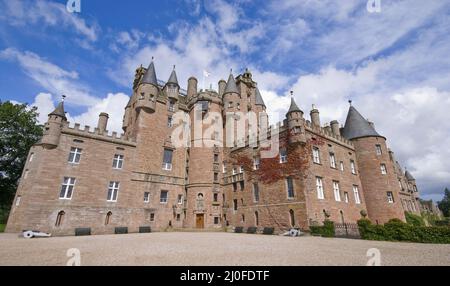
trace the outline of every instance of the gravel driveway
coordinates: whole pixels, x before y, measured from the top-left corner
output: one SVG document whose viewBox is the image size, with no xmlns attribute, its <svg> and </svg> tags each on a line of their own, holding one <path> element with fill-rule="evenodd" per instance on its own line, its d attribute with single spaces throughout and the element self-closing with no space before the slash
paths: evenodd
<svg viewBox="0 0 450 286">
<path fill-rule="evenodd" d="M 248 265 L 365 265 L 369 259 L 366 255 L 369 248 L 377 248 L 381 254 L 381 265 L 450 265 L 450 245 L 383 242 L 333 238 L 303 237 L 298 238 L 244 234 L 205 232 L 190 233 L 186 232 L 171 232 L 167 233 L 112 235 L 77 237 L 62 237 L 31 239 L 23 239 L 14 234 L 0 234 L 0 265 L 65 265 L 69 259 L 67 255 L 67 250 L 73 248 L 79 249 L 81 257 L 81 265 L 177 265 L 181 266 L 202 265 L 223 265 L 227 266 Z"/>
</svg>

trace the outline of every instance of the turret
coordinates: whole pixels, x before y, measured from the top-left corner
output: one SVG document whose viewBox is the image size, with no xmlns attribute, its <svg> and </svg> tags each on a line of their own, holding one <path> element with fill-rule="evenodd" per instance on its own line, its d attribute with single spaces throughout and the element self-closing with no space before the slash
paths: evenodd
<svg viewBox="0 0 450 286">
<path fill-rule="evenodd" d="M 103 113 L 100 113 L 97 126 L 98 132 L 99 134 L 103 134 L 105 133 L 107 129 L 107 125 L 109 117 L 110 116 L 106 113 L 102 112 Z"/>
<path fill-rule="evenodd" d="M 152 60 L 139 85 L 137 92 L 136 106 L 135 107 L 136 111 L 144 110 L 144 111 L 152 113 L 155 111 L 156 99 L 159 94 L 159 88 L 158 84 L 153 60 Z"/>
<path fill-rule="evenodd" d="M 290 107 L 286 115 L 286 118 L 290 134 L 289 139 L 289 143 L 305 143 L 306 141 L 305 131 L 304 124 L 303 113 L 297 105 L 293 97 L 293 93 L 291 90 L 291 102 Z"/>
<path fill-rule="evenodd" d="M 178 100 L 179 92 L 179 88 L 180 88 L 178 83 L 177 76 L 175 70 L 175 65 L 173 69 L 173 70 L 164 88 L 164 92 L 165 92 L 169 99 L 175 100 L 177 101 Z"/>
<path fill-rule="evenodd" d="M 51 149 L 55 148 L 59 145 L 62 127 L 63 123 L 67 121 L 65 114 L 64 107 L 64 99 L 58 105 L 55 110 L 48 115 L 48 120 L 45 126 L 44 133 L 41 142 L 44 147 Z"/>
<path fill-rule="evenodd" d="M 224 111 L 236 111 L 239 109 L 240 101 L 239 103 L 240 97 L 239 92 L 236 84 L 235 79 L 232 73 L 230 73 L 223 95 Z"/>
<path fill-rule="evenodd" d="M 375 223 L 385 223 L 394 217 L 406 221 L 401 203 L 398 185 L 398 178 L 394 167 L 394 163 L 391 159 L 388 150 L 385 137 L 381 136 L 369 122 L 352 106 L 350 106 L 345 125 L 342 131 L 342 136 L 349 140 L 351 140 L 354 146 L 357 160 L 357 171 L 360 175 L 366 205 L 369 218 Z"/>
<path fill-rule="evenodd" d="M 125 108 L 125 110 L 123 120 L 123 124 L 122 128 L 125 132 L 126 131 L 129 124 L 131 113 L 131 103 L 132 99 L 131 97 L 127 104 Z"/>
<path fill-rule="evenodd" d="M 320 121 L 319 110 L 313 104 L 312 109 L 310 112 L 311 122 L 313 127 L 315 127 L 320 128 L 321 124 Z"/>
</svg>

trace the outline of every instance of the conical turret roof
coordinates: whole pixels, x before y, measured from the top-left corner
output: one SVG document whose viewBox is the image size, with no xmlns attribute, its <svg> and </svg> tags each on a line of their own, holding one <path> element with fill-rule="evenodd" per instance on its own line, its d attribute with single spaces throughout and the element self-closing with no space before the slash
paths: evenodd
<svg viewBox="0 0 450 286">
<path fill-rule="evenodd" d="M 408 181 L 414 181 L 415 179 L 412 175 L 407 169 L 405 172 L 405 175 Z"/>
<path fill-rule="evenodd" d="M 265 107 L 265 104 L 260 92 L 258 88 L 256 88 L 255 93 L 255 105 L 260 105 Z"/>
<path fill-rule="evenodd" d="M 62 100 L 55 109 L 54 111 L 49 114 L 49 116 L 52 115 L 60 116 L 61 117 L 65 119 L 66 119 L 66 117 L 64 109 L 64 103 Z"/>
<path fill-rule="evenodd" d="M 238 91 L 234 77 L 232 74 L 233 73 L 230 73 L 223 95 L 227 94 L 228 93 L 239 93 Z"/>
<path fill-rule="evenodd" d="M 167 82 L 167 84 L 177 84 L 175 85 L 179 86 L 176 73 L 174 68 Z"/>
<path fill-rule="evenodd" d="M 377 132 L 373 126 L 352 106 L 350 106 L 344 128 L 342 133 L 345 138 L 349 140 L 358 138 L 367 137 L 384 137 L 377 133 Z"/>
<path fill-rule="evenodd" d="M 156 74 L 153 59 L 142 79 L 141 83 L 151 84 L 157 86 L 158 86 Z"/>
<path fill-rule="evenodd" d="M 293 97 L 292 96 L 291 101 L 290 107 L 287 113 L 288 114 L 292 112 L 302 112 L 298 106 L 297 105 Z"/>
</svg>

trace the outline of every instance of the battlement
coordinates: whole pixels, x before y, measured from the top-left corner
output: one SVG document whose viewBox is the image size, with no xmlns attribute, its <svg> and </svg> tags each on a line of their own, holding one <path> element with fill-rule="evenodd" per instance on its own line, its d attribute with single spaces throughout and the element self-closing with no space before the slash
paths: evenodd
<svg viewBox="0 0 450 286">
<path fill-rule="evenodd" d="M 305 129 L 310 132 L 319 136 L 321 136 L 329 140 L 339 144 L 344 145 L 349 148 L 354 149 L 353 143 L 342 136 L 334 134 L 332 131 L 325 127 L 322 127 L 314 126 L 310 121 L 306 120 L 305 123 Z"/>
<path fill-rule="evenodd" d="M 81 124 L 77 123 L 70 127 L 70 122 L 65 122 L 62 128 L 62 134 L 68 134 L 76 136 L 109 142 L 116 144 L 120 144 L 129 146 L 134 147 L 136 146 L 136 142 L 134 139 L 128 138 L 123 133 L 119 134 L 117 132 L 113 132 L 110 134 L 107 130 L 102 132 L 97 128 L 92 128 L 86 124 L 82 129 Z"/>
</svg>

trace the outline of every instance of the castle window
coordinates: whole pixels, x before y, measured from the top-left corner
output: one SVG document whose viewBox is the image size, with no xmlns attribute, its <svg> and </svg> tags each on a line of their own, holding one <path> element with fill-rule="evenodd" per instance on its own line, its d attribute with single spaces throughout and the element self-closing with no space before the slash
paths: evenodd
<svg viewBox="0 0 450 286">
<path fill-rule="evenodd" d="M 78 164 L 80 162 L 82 151 L 82 149 L 74 147 L 72 147 L 70 151 L 68 162 L 74 164 Z"/>
<path fill-rule="evenodd" d="M 238 203 L 237 199 L 234 199 L 233 202 L 233 211 L 236 212 L 238 208 Z"/>
<path fill-rule="evenodd" d="M 105 221 L 105 225 L 109 225 L 112 215 L 112 212 L 110 211 L 106 214 Z"/>
<path fill-rule="evenodd" d="M 227 168 L 224 162 L 223 164 L 223 168 L 222 172 L 225 173 L 227 172 Z"/>
<path fill-rule="evenodd" d="M 216 183 L 219 179 L 219 176 L 217 172 L 215 172 L 214 175 L 214 180 Z"/>
<path fill-rule="evenodd" d="M 323 184 L 322 178 L 318 177 L 316 177 L 316 183 L 317 195 L 318 199 L 324 199 L 324 195 Z"/>
<path fill-rule="evenodd" d="M 236 192 L 237 190 L 237 184 L 235 181 L 233 184 L 233 191 Z"/>
<path fill-rule="evenodd" d="M 115 181 L 111 181 L 109 184 L 107 196 L 107 201 L 110 202 L 117 202 L 117 200 L 119 188 L 120 183 Z"/>
<path fill-rule="evenodd" d="M 219 224 L 219 217 L 214 217 L 214 223 L 215 225 Z"/>
<path fill-rule="evenodd" d="M 240 110 L 240 103 L 237 103 L 237 110 Z"/>
<path fill-rule="evenodd" d="M 280 150 L 280 163 L 287 163 L 287 151 L 285 149 L 281 149 L 283 150 Z"/>
<path fill-rule="evenodd" d="M 17 196 L 16 200 L 15 205 L 17 208 L 20 204 L 21 200 L 21 196 L 19 196 L 21 195 Z"/>
<path fill-rule="evenodd" d="M 234 167 L 232 170 L 232 174 L 235 175 L 237 174 L 237 169 Z"/>
<path fill-rule="evenodd" d="M 296 134 L 301 133 L 301 128 L 297 126 L 295 126 L 294 129 L 294 133 Z"/>
<path fill-rule="evenodd" d="M 313 162 L 317 164 L 320 164 L 320 153 L 319 148 L 315 147 L 313 149 Z"/>
<path fill-rule="evenodd" d="M 170 128 L 173 126 L 173 117 L 172 116 L 168 116 L 167 126 Z"/>
<path fill-rule="evenodd" d="M 160 196 L 160 203 L 164 203 L 164 204 L 168 202 L 168 191 L 163 191 L 165 190 L 161 191 Z"/>
<path fill-rule="evenodd" d="M 242 166 L 240 166 L 240 172 L 241 174 L 244 173 L 244 167 Z"/>
<path fill-rule="evenodd" d="M 113 168 L 116 169 L 122 169 L 123 165 L 124 157 L 124 155 L 116 154 L 114 155 L 113 164 Z"/>
<path fill-rule="evenodd" d="M 180 221 L 181 217 L 181 215 L 180 214 L 176 214 L 176 221 Z"/>
<path fill-rule="evenodd" d="M 64 220 L 65 213 L 64 211 L 60 211 L 57 215 L 56 222 L 55 221 L 55 226 L 57 227 L 61 226 L 62 222 L 63 224 L 63 218 Z"/>
<path fill-rule="evenodd" d="M 349 197 L 348 192 L 344 192 L 344 199 L 345 203 L 349 203 Z"/>
<path fill-rule="evenodd" d="M 293 199 L 294 197 L 294 188 L 293 181 L 292 177 L 287 177 L 286 180 L 287 195 L 288 199 Z"/>
<path fill-rule="evenodd" d="M 244 181 L 240 181 L 239 184 L 240 182 L 240 190 L 243 191 L 244 191 Z"/>
<path fill-rule="evenodd" d="M 260 166 L 260 159 L 259 157 L 255 157 L 253 160 L 253 168 L 254 170 L 258 170 Z"/>
<path fill-rule="evenodd" d="M 75 184 L 75 178 L 67 177 L 65 177 L 62 185 L 59 197 L 60 199 L 69 200 L 72 198 L 73 191 Z"/>
<path fill-rule="evenodd" d="M 361 202 L 359 192 L 358 186 L 354 185 L 353 187 L 353 191 L 356 205 L 357 204 L 360 204 Z"/>
<path fill-rule="evenodd" d="M 174 112 L 175 108 L 175 102 L 172 98 L 170 101 L 169 99 L 168 107 L 168 111 Z"/>
<path fill-rule="evenodd" d="M 381 172 L 382 175 L 386 175 L 387 173 L 387 169 L 385 164 L 381 164 L 380 166 Z"/>
<path fill-rule="evenodd" d="M 339 183 L 337 181 L 333 181 L 333 186 L 334 196 L 336 201 L 341 201 L 340 192 Z"/>
<path fill-rule="evenodd" d="M 155 213 L 150 213 L 150 220 L 152 223 L 155 219 Z"/>
<path fill-rule="evenodd" d="M 254 183 L 253 186 L 253 192 L 254 202 L 259 202 L 259 187 L 257 183 Z"/>
<path fill-rule="evenodd" d="M 334 153 L 330 153 L 329 156 L 330 154 L 330 167 L 332 168 L 336 168 L 336 159 Z"/>
<path fill-rule="evenodd" d="M 259 215 L 258 211 L 255 211 L 254 216 L 255 214 L 255 226 L 259 226 Z"/>
<path fill-rule="evenodd" d="M 394 198 L 393 193 L 389 191 L 388 193 L 387 191 L 387 199 L 388 203 L 394 203 Z"/>
<path fill-rule="evenodd" d="M 218 202 L 218 195 L 219 194 L 215 193 L 213 195 L 213 200 L 214 202 Z"/>
<path fill-rule="evenodd" d="M 241 216 L 241 222 L 244 223 L 245 223 L 245 216 L 243 213 Z"/>
<path fill-rule="evenodd" d="M 342 160 L 340 163 L 340 169 L 343 173 L 344 169 L 344 164 Z"/>
<path fill-rule="evenodd" d="M 353 160 L 350 160 L 351 172 L 352 174 L 356 174 L 356 170 L 355 163 Z"/>
<path fill-rule="evenodd" d="M 172 162 L 173 150 L 168 149 L 164 149 L 163 161 L 163 165 L 162 166 L 163 170 L 169 170 L 169 172 L 172 168 Z"/>
<path fill-rule="evenodd" d="M 219 155 L 218 154 L 214 154 L 214 161 L 215 163 L 219 162 Z"/>
<path fill-rule="evenodd" d="M 291 209 L 290 208 L 289 213 L 291 227 L 295 227 L 295 214 L 293 210 Z"/>
<path fill-rule="evenodd" d="M 150 200 L 150 193 L 148 192 L 144 192 L 144 203 L 148 203 Z"/>
<path fill-rule="evenodd" d="M 376 153 L 378 156 L 382 155 L 382 150 L 381 145 L 377 144 L 376 147 Z"/>
<path fill-rule="evenodd" d="M 34 158 L 34 153 L 31 153 L 29 158 L 29 162 L 32 162 Z"/>
<path fill-rule="evenodd" d="M 179 194 L 177 200 L 178 204 L 183 204 L 183 195 Z"/>
<path fill-rule="evenodd" d="M 233 102 L 231 101 L 229 102 L 228 103 L 228 108 L 232 108 L 233 106 Z"/>
</svg>

